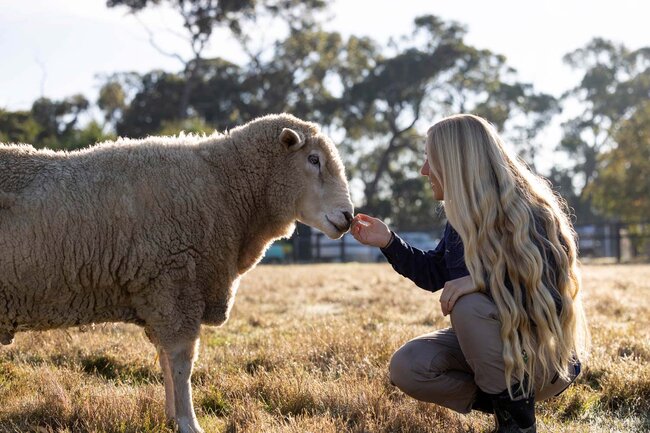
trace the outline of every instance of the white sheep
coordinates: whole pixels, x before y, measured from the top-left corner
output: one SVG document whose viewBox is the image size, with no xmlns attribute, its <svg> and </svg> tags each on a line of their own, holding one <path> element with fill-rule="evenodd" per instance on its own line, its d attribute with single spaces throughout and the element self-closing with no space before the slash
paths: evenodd
<svg viewBox="0 0 650 433">
<path fill-rule="evenodd" d="M 263 116 L 224 135 L 159 137 L 136 140 L 121 139 L 72 152 L 39 151 L 28 145 L 0 145 L 0 343 L 9 345 L 15 332 L 57 328 L 103 322 L 126 322 L 142 325 L 158 350 L 166 392 L 166 416 L 175 420 L 181 432 L 202 432 L 193 410 L 190 380 L 201 324 L 220 325 L 227 320 L 241 276 L 257 264 L 272 241 L 292 234 L 297 220 L 319 229 L 336 239 L 349 229 L 353 210 L 343 166 L 333 142 L 319 131 L 317 126 L 286 114 Z"/>
</svg>

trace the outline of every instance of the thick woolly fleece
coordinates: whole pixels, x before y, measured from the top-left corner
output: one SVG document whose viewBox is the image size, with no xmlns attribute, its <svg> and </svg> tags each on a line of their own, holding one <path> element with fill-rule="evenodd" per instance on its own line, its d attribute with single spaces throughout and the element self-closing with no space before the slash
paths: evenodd
<svg viewBox="0 0 650 433">
<path fill-rule="evenodd" d="M 144 325 L 157 344 L 171 347 L 178 341 L 192 341 L 198 336 L 200 324 L 221 325 L 228 317 L 240 276 L 253 267 L 273 240 L 291 233 L 305 185 L 302 161 L 277 140 L 283 128 L 290 128 L 306 139 L 304 147 L 326 154 L 330 171 L 334 170 L 347 192 L 342 163 L 335 148 L 316 126 L 286 114 L 261 117 L 224 135 L 164 137 L 151 137 L 141 140 L 122 139 L 73 152 L 55 152 L 24 145 L 0 145 L 0 343 L 9 344 L 16 331 L 39 330 L 110 321 L 130 322 Z"/>
</svg>

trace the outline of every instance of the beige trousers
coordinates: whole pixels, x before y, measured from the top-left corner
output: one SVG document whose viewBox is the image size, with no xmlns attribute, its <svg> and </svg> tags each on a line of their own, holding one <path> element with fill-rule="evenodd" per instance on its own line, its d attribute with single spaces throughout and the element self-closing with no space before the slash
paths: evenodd
<svg viewBox="0 0 650 433">
<path fill-rule="evenodd" d="M 438 404 L 461 413 L 469 413 L 479 388 L 488 394 L 498 394 L 506 389 L 504 362 L 502 356 L 502 341 L 500 335 L 500 324 L 496 306 L 487 295 L 480 293 L 472 293 L 458 299 L 452 310 L 451 317 L 452 327 L 418 337 L 408 342 L 395 352 L 391 360 L 389 372 L 392 383 L 410 396 L 419 400 Z M 571 384 L 556 377 L 545 384 L 535 384 L 535 400 L 540 401 L 558 394 Z"/>
</svg>

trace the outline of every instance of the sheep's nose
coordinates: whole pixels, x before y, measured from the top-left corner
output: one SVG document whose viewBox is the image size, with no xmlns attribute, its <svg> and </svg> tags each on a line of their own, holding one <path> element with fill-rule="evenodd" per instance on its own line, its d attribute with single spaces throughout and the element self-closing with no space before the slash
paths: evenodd
<svg viewBox="0 0 650 433">
<path fill-rule="evenodd" d="M 342 212 L 345 218 L 349 225 L 353 221 L 353 217 L 350 212 L 344 211 Z"/>
</svg>

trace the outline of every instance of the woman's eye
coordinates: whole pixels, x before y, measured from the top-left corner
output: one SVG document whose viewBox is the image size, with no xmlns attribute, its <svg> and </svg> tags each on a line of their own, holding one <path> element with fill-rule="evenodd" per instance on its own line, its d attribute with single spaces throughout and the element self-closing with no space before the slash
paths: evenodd
<svg viewBox="0 0 650 433">
<path fill-rule="evenodd" d="M 320 165 L 319 157 L 316 155 L 309 155 L 308 160 L 312 165 Z"/>
</svg>

